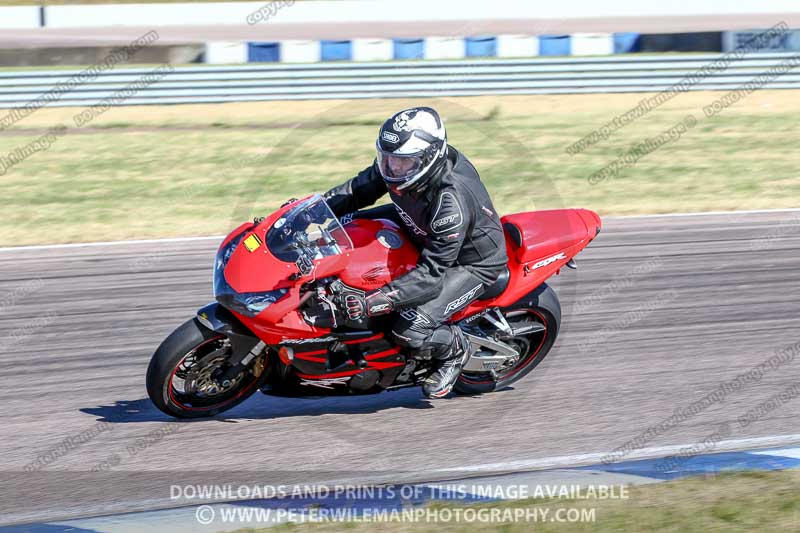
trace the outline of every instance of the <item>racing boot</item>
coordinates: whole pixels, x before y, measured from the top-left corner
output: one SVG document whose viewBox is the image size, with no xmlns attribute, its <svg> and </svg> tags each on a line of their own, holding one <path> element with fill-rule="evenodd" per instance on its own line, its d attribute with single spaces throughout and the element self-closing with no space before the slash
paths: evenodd
<svg viewBox="0 0 800 533">
<path fill-rule="evenodd" d="M 422 386 L 423 394 L 428 398 L 441 398 L 446 396 L 450 393 L 460 374 L 463 366 L 469 356 L 468 341 L 459 327 L 455 326 L 449 326 L 451 339 L 449 345 L 444 345 L 442 350 L 437 350 L 434 361 L 437 365 L 436 369 L 424 380 Z M 435 332 L 431 341 L 434 345 L 438 332 L 447 333 L 447 329 L 443 328 Z"/>
</svg>

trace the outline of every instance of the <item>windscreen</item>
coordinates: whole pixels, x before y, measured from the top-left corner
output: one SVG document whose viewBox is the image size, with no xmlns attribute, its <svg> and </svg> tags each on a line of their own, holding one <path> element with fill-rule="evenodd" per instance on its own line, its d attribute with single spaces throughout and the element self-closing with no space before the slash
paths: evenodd
<svg viewBox="0 0 800 533">
<path fill-rule="evenodd" d="M 352 242 L 336 216 L 333 213 L 322 196 L 315 195 L 299 203 L 275 222 L 266 235 L 266 243 L 270 252 L 281 261 L 310 265 L 311 261 L 330 256 L 342 254 L 344 250 L 353 249 Z"/>
</svg>

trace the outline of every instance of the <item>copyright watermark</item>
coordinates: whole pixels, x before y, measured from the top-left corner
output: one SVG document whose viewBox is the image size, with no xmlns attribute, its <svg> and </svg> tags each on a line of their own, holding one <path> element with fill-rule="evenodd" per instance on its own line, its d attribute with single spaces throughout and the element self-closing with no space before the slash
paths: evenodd
<svg viewBox="0 0 800 533">
<path fill-rule="evenodd" d="M 202 525 L 209 525 L 215 521 L 222 523 L 277 523 L 288 522 L 295 523 L 318 522 L 395 523 L 420 523 L 435 524 L 458 523 L 498 524 L 505 523 L 596 523 L 596 508 L 558 507 L 506 508 L 428 508 L 394 509 L 376 507 L 348 508 L 311 507 L 302 509 L 286 508 L 236 507 L 220 507 L 218 514 L 212 506 L 204 505 L 197 508 L 195 515 L 197 522 Z"/>
<path fill-rule="evenodd" d="M 215 517 L 215 511 L 213 507 L 209 505 L 203 505 L 198 507 L 196 511 L 196 519 L 199 524 L 204 525 L 209 525 L 214 521 Z"/>
<path fill-rule="evenodd" d="M 249 14 L 246 18 L 247 23 L 252 26 L 259 23 L 268 21 L 272 18 L 282 9 L 294 5 L 296 0 L 275 0 L 263 5 L 257 10 Z"/>
</svg>

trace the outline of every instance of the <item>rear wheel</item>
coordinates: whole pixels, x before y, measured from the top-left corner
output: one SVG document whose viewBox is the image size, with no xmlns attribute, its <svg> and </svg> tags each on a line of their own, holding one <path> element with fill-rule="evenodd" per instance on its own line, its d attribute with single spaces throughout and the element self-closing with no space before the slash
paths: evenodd
<svg viewBox="0 0 800 533">
<path fill-rule="evenodd" d="M 533 329 L 537 331 L 503 340 L 518 351 L 518 356 L 507 361 L 505 365 L 495 370 L 493 374 L 489 372 L 463 372 L 454 387 L 455 392 L 466 394 L 477 394 L 495 391 L 506 387 L 519 380 L 538 366 L 553 346 L 559 330 L 561 315 L 560 305 L 554 290 L 545 284 L 543 284 L 514 305 L 500 309 L 513 330 Z"/>
<path fill-rule="evenodd" d="M 249 367 L 230 379 L 224 380 L 220 378 L 229 367 L 228 360 L 231 354 L 230 340 L 223 335 L 208 329 L 192 318 L 167 337 L 153 355 L 147 373 L 147 389 L 149 397 L 161 411 L 171 416 L 182 418 L 195 418 L 212 416 L 229 409 L 245 400 L 261 386 L 266 379 L 265 364 L 266 355 L 262 355 Z"/>
</svg>

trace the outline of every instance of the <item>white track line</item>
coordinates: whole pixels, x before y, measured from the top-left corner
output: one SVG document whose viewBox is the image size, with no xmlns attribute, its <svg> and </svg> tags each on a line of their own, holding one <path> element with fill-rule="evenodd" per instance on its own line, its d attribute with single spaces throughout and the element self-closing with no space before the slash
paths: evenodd
<svg viewBox="0 0 800 533">
<path fill-rule="evenodd" d="M 602 461 L 613 454 L 608 453 L 593 453 L 503 462 L 472 465 L 440 469 L 429 471 L 432 475 L 458 474 L 501 473 L 592 465 L 602 465 Z M 756 449 L 778 447 L 800 443 L 800 434 L 746 438 L 720 441 L 709 454 L 730 451 L 746 451 Z M 650 459 L 666 457 L 696 445 L 697 444 L 683 444 L 639 449 L 631 452 L 611 464 L 641 459 Z"/>
<path fill-rule="evenodd" d="M 60 244 L 38 245 L 29 245 L 0 248 L 0 253 L 4 252 L 26 250 L 39 250 L 69 248 L 109 246 L 117 245 L 167 243 L 213 240 L 222 240 L 226 235 L 212 235 L 210 236 L 184 237 L 157 239 L 129 240 Z M 735 215 L 785 213 L 800 212 L 800 208 L 788 208 L 784 209 L 751 210 L 735 211 L 718 211 L 637 215 L 606 216 L 603 220 L 626 219 L 640 219 L 675 217 Z"/>
<path fill-rule="evenodd" d="M 118 245 L 168 243 L 214 240 L 222 240 L 226 235 L 213 235 L 211 236 L 185 237 L 158 239 L 127 240 L 78 243 L 57 244 L 43 245 L 30 245 L 0 248 L 0 253 L 4 252 L 26 250 L 35 250 L 60 249 L 86 247 L 97 247 Z"/>
</svg>

